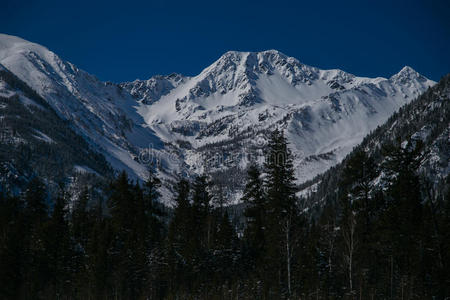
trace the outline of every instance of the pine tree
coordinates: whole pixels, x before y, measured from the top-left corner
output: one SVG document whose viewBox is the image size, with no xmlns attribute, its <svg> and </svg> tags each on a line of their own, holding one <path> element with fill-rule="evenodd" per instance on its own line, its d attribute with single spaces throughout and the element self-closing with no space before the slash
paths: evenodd
<svg viewBox="0 0 450 300">
<path fill-rule="evenodd" d="M 272 218 L 279 217 L 280 220 L 296 208 L 296 202 L 295 191 L 296 193 L 295 179 L 291 153 L 288 148 L 287 141 L 283 134 L 276 130 L 272 134 L 268 146 L 269 150 L 266 156 L 266 160 L 264 166 L 264 170 L 266 175 L 265 180 L 265 186 L 267 195 L 268 207 L 268 213 L 270 213 Z"/>
<path fill-rule="evenodd" d="M 25 237 L 24 245 L 26 254 L 25 264 L 26 268 L 24 272 L 25 280 L 24 293 L 26 297 L 44 297 L 43 293 L 48 283 L 51 279 L 51 273 L 49 269 L 50 262 L 47 254 L 45 240 L 46 228 L 49 219 L 47 203 L 47 192 L 45 186 L 39 178 L 34 177 L 29 183 L 23 197 L 25 205 L 24 216 L 27 220 L 27 227 L 24 233 Z"/>
<path fill-rule="evenodd" d="M 56 199 L 50 219 L 46 227 L 46 231 L 45 248 L 51 274 L 51 280 L 48 285 L 52 282 L 53 286 L 50 292 L 59 295 L 61 295 L 69 291 L 71 286 L 67 284 L 72 279 L 74 256 L 68 221 L 67 210 L 65 196 L 61 191 L 60 194 Z"/>
<path fill-rule="evenodd" d="M 190 238 L 191 231 L 189 227 L 192 216 L 191 211 L 191 206 L 189 200 L 190 187 L 188 181 L 182 178 L 177 184 L 175 188 L 177 196 L 176 195 L 175 201 L 176 205 L 174 211 L 173 216 L 169 225 L 168 242 L 170 246 L 177 254 L 183 257 L 187 257 L 189 251 L 186 247 Z"/>
<path fill-rule="evenodd" d="M 193 228 L 195 233 L 196 231 L 199 238 L 195 239 L 199 250 L 203 248 L 204 249 L 209 249 L 212 244 L 213 233 L 212 222 L 210 217 L 211 207 L 210 207 L 212 198 L 208 191 L 208 186 L 209 184 L 206 175 L 202 175 L 195 178 L 193 185 L 192 208 Z"/>
<path fill-rule="evenodd" d="M 73 235 L 75 240 L 79 245 L 84 252 L 84 248 L 85 249 L 89 233 L 90 226 L 89 221 L 88 205 L 89 201 L 89 191 L 86 187 L 80 194 L 76 200 L 73 206 L 72 217 L 72 227 Z"/>
<path fill-rule="evenodd" d="M 48 209 L 46 201 L 47 199 L 46 189 L 43 183 L 38 177 L 34 177 L 29 183 L 25 192 L 24 197 L 25 209 L 25 213 L 29 219 L 30 226 L 41 224 L 48 216 Z"/>
<path fill-rule="evenodd" d="M 267 208 L 266 212 L 267 220 L 267 240 L 271 242 L 267 248 L 266 255 L 268 271 L 272 274 L 277 272 L 279 286 L 275 286 L 275 293 L 286 293 L 289 297 L 292 293 L 291 285 L 292 277 L 293 253 L 297 243 L 297 237 L 296 222 L 298 217 L 295 179 L 291 154 L 288 148 L 287 141 L 283 134 L 276 129 L 272 134 L 268 146 L 268 151 L 264 165 L 266 177 L 264 182 L 267 196 Z"/>
<path fill-rule="evenodd" d="M 414 283 L 414 274 L 418 274 L 418 264 L 422 250 L 423 244 L 421 240 L 421 234 L 423 221 L 422 216 L 423 207 L 422 203 L 419 177 L 416 172 L 422 158 L 421 149 L 421 144 L 419 143 L 414 146 L 411 144 L 405 147 L 399 146 L 385 146 L 384 151 L 386 158 L 383 168 L 385 174 L 385 180 L 388 184 L 386 208 L 382 216 L 383 227 L 384 229 L 382 236 L 384 245 L 391 258 L 391 263 L 394 269 L 398 270 L 397 274 L 390 274 L 391 280 L 397 275 L 397 278 L 391 286 L 397 286 L 401 290 L 392 292 L 397 294 L 406 293 L 405 297 L 410 297 Z"/>
<path fill-rule="evenodd" d="M 103 204 L 100 200 L 89 213 L 92 223 L 92 227 L 90 231 L 87 247 L 86 263 L 87 267 L 86 277 L 89 280 L 83 281 L 87 288 L 86 294 L 90 297 L 97 299 L 104 299 L 113 294 L 109 291 L 113 285 L 113 272 L 117 267 L 114 263 L 113 256 L 111 250 L 111 246 L 115 237 L 112 228 L 110 219 L 105 217 L 103 213 Z"/>
<path fill-rule="evenodd" d="M 375 164 L 373 158 L 369 157 L 365 151 L 361 150 L 356 150 L 348 161 L 344 168 L 340 186 L 341 191 L 345 191 L 350 194 L 351 201 L 355 202 L 355 206 L 362 217 L 363 221 L 364 231 L 366 238 L 371 228 L 370 229 L 371 214 L 372 210 L 370 201 L 371 195 L 373 191 L 374 181 L 379 175 L 378 167 Z M 366 239 L 364 242 L 368 242 Z"/>
<path fill-rule="evenodd" d="M 145 256 L 145 234 L 140 234 L 143 227 L 145 231 L 147 224 L 139 224 L 138 221 L 145 221 L 146 218 L 142 218 L 143 199 L 142 190 L 138 184 L 133 186 L 124 171 L 118 177 L 111 185 L 111 194 L 108 201 L 110 207 L 112 228 L 114 236 L 114 240 L 109 251 L 111 251 L 115 269 L 113 273 L 115 293 L 117 297 L 134 298 L 140 296 L 143 281 L 142 270 L 147 267 Z"/>
<path fill-rule="evenodd" d="M 162 240 L 163 228 L 163 224 L 161 220 L 165 215 L 159 202 L 161 195 L 159 191 L 161 185 L 161 181 L 154 174 L 150 172 L 149 178 L 145 183 L 143 189 L 143 210 L 145 219 L 145 224 L 148 224 L 149 245 L 147 246 L 153 247 L 159 244 Z"/>
<path fill-rule="evenodd" d="M 264 248 L 266 243 L 265 238 L 265 222 L 266 200 L 263 189 L 263 182 L 261 178 L 261 173 L 256 165 L 252 164 L 248 170 L 247 181 L 242 199 L 246 206 L 244 211 L 244 215 L 247 223 L 244 237 L 251 249 L 252 255 L 257 260 L 263 254 L 265 250 Z"/>
<path fill-rule="evenodd" d="M 357 222 L 356 213 L 353 207 L 354 206 L 350 199 L 346 195 L 342 199 L 342 209 L 343 211 L 340 222 L 340 229 L 342 237 L 342 245 L 343 251 L 342 251 L 344 266 L 348 284 L 348 291 L 349 295 L 353 295 L 355 293 L 354 288 L 355 259 L 357 248 L 359 246 L 356 229 L 358 224 Z"/>
<path fill-rule="evenodd" d="M 168 272 L 167 277 L 170 290 L 175 291 L 186 285 L 191 272 L 189 264 L 193 258 L 194 252 L 196 249 L 192 247 L 192 237 L 194 233 L 192 226 L 193 217 L 190 202 L 189 203 L 190 186 L 188 181 L 184 179 L 180 179 L 175 186 L 176 195 L 173 216 L 169 224 L 167 243 L 167 248 Z"/>
<path fill-rule="evenodd" d="M 0 276 L 0 298 L 5 299 L 15 299 L 20 292 L 20 288 L 23 283 L 24 277 L 24 271 L 27 261 L 25 245 L 26 221 L 23 213 L 24 205 L 20 198 L 6 195 L 0 192 Z"/>
<path fill-rule="evenodd" d="M 127 174 L 126 174 L 124 170 L 110 186 L 110 196 L 108 200 L 108 204 L 112 218 L 112 221 L 118 234 L 124 237 L 132 230 L 133 226 L 134 220 L 131 216 L 136 216 L 135 211 L 137 206 L 135 200 L 132 190 L 132 186 L 129 181 Z"/>
<path fill-rule="evenodd" d="M 372 157 L 369 157 L 365 151 L 361 149 L 356 149 L 346 163 L 342 173 L 339 184 L 339 190 L 343 203 L 342 207 L 343 213 L 340 227 L 345 248 L 344 255 L 349 281 L 349 289 L 351 293 L 354 287 L 353 282 L 356 276 L 359 280 L 359 286 L 367 285 L 367 278 L 374 276 L 373 272 L 362 271 L 365 270 L 370 270 L 369 266 L 376 263 L 374 236 L 374 230 L 373 225 L 375 214 L 374 188 L 375 180 L 379 176 L 379 171 Z"/>
</svg>

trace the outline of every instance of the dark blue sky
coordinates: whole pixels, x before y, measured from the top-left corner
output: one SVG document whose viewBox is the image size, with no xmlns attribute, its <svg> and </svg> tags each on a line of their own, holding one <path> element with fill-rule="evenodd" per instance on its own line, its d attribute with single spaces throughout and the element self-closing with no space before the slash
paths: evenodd
<svg viewBox="0 0 450 300">
<path fill-rule="evenodd" d="M 0 31 L 42 44 L 78 66 L 102 79 L 116 82 L 147 78 L 153 75 L 175 72 L 194 76 L 228 50 L 254 51 L 276 49 L 295 57 L 304 63 L 322 68 L 339 68 L 360 76 L 389 76 L 398 71 L 407 64 L 434 81 L 450 71 L 450 5 L 443 1 L 384 1 L 305 1 L 233 1 L 136 1 L 132 0 L 112 1 L 38 1 L 2 0 L 0 14 Z"/>
</svg>

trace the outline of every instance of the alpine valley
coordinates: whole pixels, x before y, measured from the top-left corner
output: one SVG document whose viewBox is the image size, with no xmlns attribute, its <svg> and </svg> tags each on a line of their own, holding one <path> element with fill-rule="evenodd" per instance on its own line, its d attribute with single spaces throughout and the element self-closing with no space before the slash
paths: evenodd
<svg viewBox="0 0 450 300">
<path fill-rule="evenodd" d="M 10 147 L 2 150 L 1 177 L 14 189 L 20 189 L 20 183 L 27 180 L 34 171 L 51 181 L 58 176 L 46 176 L 48 169 L 42 161 L 58 157 L 62 168 L 56 168 L 68 178 L 80 173 L 108 176 L 115 170 L 125 170 L 133 179 L 146 180 L 149 168 L 156 172 L 163 182 L 162 201 L 171 206 L 172 184 L 179 176 L 191 177 L 197 174 L 209 174 L 232 203 L 238 203 L 241 196 L 247 164 L 252 161 L 262 162 L 264 149 L 267 145 L 268 134 L 277 128 L 285 134 L 294 158 L 294 168 L 298 184 L 304 183 L 339 163 L 371 132 L 384 123 L 404 105 L 410 103 L 435 83 L 407 66 L 388 78 L 373 78 L 359 77 L 338 69 L 324 70 L 309 66 L 276 50 L 257 52 L 227 52 L 196 76 L 186 76 L 179 74 L 153 76 L 149 79 L 120 83 L 103 82 L 42 46 L 13 36 L 0 34 L 0 113 L 2 120 L 2 147 Z M 31 163 L 24 168 L 24 160 L 12 157 L 15 152 L 6 150 L 33 144 L 47 145 L 48 152 L 35 153 L 25 160 Z M 17 123 L 25 130 L 16 130 Z M 46 115 L 38 118 L 36 114 Z"/>
</svg>

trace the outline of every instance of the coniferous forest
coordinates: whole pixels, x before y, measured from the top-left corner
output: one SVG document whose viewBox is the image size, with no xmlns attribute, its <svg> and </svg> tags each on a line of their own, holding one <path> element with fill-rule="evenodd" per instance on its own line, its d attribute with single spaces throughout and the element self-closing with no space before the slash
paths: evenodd
<svg viewBox="0 0 450 300">
<path fill-rule="evenodd" d="M 174 209 L 166 209 L 158 203 L 160 181 L 152 175 L 143 185 L 132 182 L 123 171 L 110 184 L 106 201 L 92 201 L 92 192 L 86 187 L 69 206 L 70 196 L 62 189 L 55 199 L 49 200 L 45 185 L 36 177 L 22 194 L 16 197 L 2 195 L 0 206 L 0 268 L 1 298 L 6 299 L 444 299 L 450 294 L 450 203 L 448 177 L 439 190 L 430 189 L 416 172 L 418 152 L 394 146 L 384 148 L 385 163 L 379 165 L 363 151 L 355 151 L 344 166 L 335 199 L 323 205 L 320 214 L 310 214 L 305 198 L 296 197 L 297 189 L 291 159 L 286 140 L 280 132 L 274 131 L 271 136 L 264 166 L 250 165 L 242 199 L 245 204 L 243 212 L 239 213 L 219 204 L 207 174 L 199 176 L 192 181 L 182 179 L 175 184 Z M 375 189 L 371 183 L 381 172 L 392 175 L 382 189 Z M 423 201 L 429 192 L 437 201 Z"/>
<path fill-rule="evenodd" d="M 228 201 L 210 174 L 203 174 L 192 179 L 180 177 L 173 187 L 173 207 L 169 208 L 161 204 L 161 179 L 151 172 L 147 182 L 135 182 L 123 171 L 105 185 L 93 180 L 82 180 L 76 192 L 60 183 L 59 192 L 50 191 L 45 178 L 35 175 L 21 193 L 8 193 L 5 187 L 0 188 L 0 299 L 448 299 L 450 295 L 450 180 L 448 176 L 436 176 L 437 165 L 428 166 L 431 157 L 449 154 L 448 141 L 450 75 L 446 76 L 434 87 L 392 116 L 387 123 L 375 130 L 338 165 L 311 181 L 298 186 L 294 175 L 293 158 L 283 132 L 274 129 L 264 150 L 264 164 L 251 163 L 247 169 L 240 205 L 225 205 Z M 426 138 L 417 138 L 417 132 L 423 128 L 431 128 Z M 305 194 L 306 186 L 315 187 L 313 192 Z"/>
<path fill-rule="evenodd" d="M 263 1 L 259 0 L 195 1 L 108 1 L 0 0 L 0 300 L 450 300 L 450 55 L 450 0 L 370 1 Z"/>
</svg>

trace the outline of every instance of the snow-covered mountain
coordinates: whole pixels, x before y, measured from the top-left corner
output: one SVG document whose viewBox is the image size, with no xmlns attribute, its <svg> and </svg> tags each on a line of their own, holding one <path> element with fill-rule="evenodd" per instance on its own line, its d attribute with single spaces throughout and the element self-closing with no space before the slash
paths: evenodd
<svg viewBox="0 0 450 300">
<path fill-rule="evenodd" d="M 142 126 L 143 118 L 137 114 L 133 106 L 138 104 L 129 93 L 121 89 L 118 85 L 101 81 L 70 63 L 62 60 L 55 54 L 44 47 L 12 36 L 0 35 L 0 63 L 25 82 L 47 101 L 61 117 L 72 122 L 75 128 L 110 161 L 113 166 L 119 169 L 124 169 L 138 177 L 146 177 L 146 168 L 134 160 L 133 153 L 139 153 L 138 147 L 146 147 L 150 141 L 157 148 L 163 145 L 151 131 Z"/>
<path fill-rule="evenodd" d="M 98 188 L 113 175 L 113 170 L 102 155 L 90 147 L 86 140 L 75 132 L 70 123 L 58 116 L 46 100 L 41 97 L 31 88 L 0 64 L 0 193 L 5 192 L 15 194 L 20 193 L 30 180 L 37 175 L 45 181 L 50 195 L 60 192 L 60 183 L 69 183 L 71 188 L 82 186 L 86 182 L 92 187 Z"/>
<path fill-rule="evenodd" d="M 314 210 L 337 199 L 338 184 L 342 184 L 344 169 L 349 167 L 350 162 L 362 152 L 372 159 L 377 175 L 370 184 L 370 189 L 373 191 L 386 189 L 386 185 L 390 184 L 392 174 L 386 174 L 383 170 L 383 165 L 390 155 L 389 149 L 403 149 L 412 155 L 407 159 L 414 160 L 418 163 L 414 172 L 419 176 L 426 194 L 422 196 L 428 201 L 443 204 L 449 182 L 450 166 L 450 74 L 448 74 L 430 89 L 392 115 L 386 122 L 364 138 L 362 142 L 338 165 L 324 173 L 301 185 L 301 195 L 307 196 L 307 205 Z"/>
<path fill-rule="evenodd" d="M 145 178 L 148 164 L 155 163 L 161 177 L 167 182 L 177 173 L 186 175 L 207 172 L 223 184 L 233 200 L 237 197 L 242 181 L 242 171 L 250 159 L 260 159 L 266 140 L 266 133 L 277 127 L 285 131 L 294 155 L 298 180 L 302 182 L 324 171 L 337 163 L 372 130 L 384 122 L 403 105 L 410 102 L 434 83 L 407 66 L 390 78 L 370 78 L 358 77 L 340 70 L 321 70 L 304 64 L 275 50 L 259 52 L 228 52 L 196 76 L 188 77 L 177 74 L 118 84 L 102 82 L 68 62 L 63 61 L 55 54 L 44 47 L 7 35 L 0 35 L 0 63 L 29 85 L 50 104 L 61 117 L 72 122 L 73 126 L 94 147 L 103 154 L 116 169 L 125 169 L 137 178 Z"/>
</svg>

